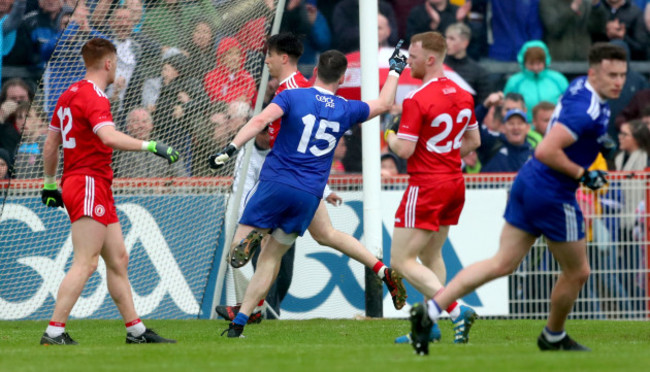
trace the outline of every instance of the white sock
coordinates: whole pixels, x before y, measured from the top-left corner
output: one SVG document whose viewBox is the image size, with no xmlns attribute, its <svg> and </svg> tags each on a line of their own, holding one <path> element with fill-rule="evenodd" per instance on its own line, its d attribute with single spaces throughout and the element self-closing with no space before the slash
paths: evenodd
<svg viewBox="0 0 650 372">
<path fill-rule="evenodd" d="M 61 335 L 65 332 L 65 323 L 56 323 L 56 325 L 53 325 L 54 322 L 50 322 L 50 323 L 46 329 L 46 333 L 49 337 L 53 338 L 57 337 Z"/>
<path fill-rule="evenodd" d="M 454 321 L 459 317 L 461 313 L 460 309 L 460 305 L 457 305 L 449 314 L 452 320 L 453 321 Z"/>
<path fill-rule="evenodd" d="M 127 332 L 132 334 L 133 336 L 137 337 L 145 333 L 146 329 L 146 328 L 143 322 L 142 322 L 139 318 L 135 320 L 125 324 Z"/>
<path fill-rule="evenodd" d="M 427 303 L 427 308 L 429 317 L 432 321 L 437 322 L 437 321 L 440 316 L 442 311 L 441 310 L 437 303 L 433 300 L 428 300 Z"/>
<path fill-rule="evenodd" d="M 564 331 L 558 333 L 550 331 L 547 327 L 544 327 L 544 328 L 542 332 L 547 341 L 553 343 L 557 342 L 561 340 L 566 336 L 566 332 Z"/>
</svg>

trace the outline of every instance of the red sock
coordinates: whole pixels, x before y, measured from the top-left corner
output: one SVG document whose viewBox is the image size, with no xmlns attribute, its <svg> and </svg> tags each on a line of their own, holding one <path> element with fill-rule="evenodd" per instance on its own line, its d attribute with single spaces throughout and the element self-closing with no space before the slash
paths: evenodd
<svg viewBox="0 0 650 372">
<path fill-rule="evenodd" d="M 136 318 L 136 319 L 129 322 L 125 323 L 125 325 L 127 328 L 135 325 L 141 322 L 141 320 L 140 318 Z"/>
<path fill-rule="evenodd" d="M 49 326 L 58 327 L 65 327 L 66 324 L 61 322 L 50 321 L 49 324 Z"/>
<path fill-rule="evenodd" d="M 385 267 L 384 264 L 380 261 L 379 261 L 373 266 L 372 270 L 377 274 L 379 274 L 380 270 L 381 270 Z"/>
<path fill-rule="evenodd" d="M 450 314 L 451 314 L 451 313 L 458 305 L 458 304 L 455 300 L 451 305 L 450 304 L 448 308 L 447 306 L 446 312 Z"/>
</svg>

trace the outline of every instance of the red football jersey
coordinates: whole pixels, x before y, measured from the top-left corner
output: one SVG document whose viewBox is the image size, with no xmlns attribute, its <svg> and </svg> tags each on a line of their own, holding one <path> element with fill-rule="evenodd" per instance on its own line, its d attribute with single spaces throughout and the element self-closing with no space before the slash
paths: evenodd
<svg viewBox="0 0 650 372">
<path fill-rule="evenodd" d="M 298 70 L 291 75 L 283 81 L 280 84 L 274 95 L 277 95 L 286 89 L 306 88 L 313 86 Z M 281 118 L 279 118 L 269 125 L 268 132 L 270 136 L 270 145 L 272 148 L 276 139 L 281 126 Z"/>
<path fill-rule="evenodd" d="M 397 136 L 402 139 L 417 142 L 414 154 L 407 160 L 407 171 L 410 176 L 410 184 L 426 184 L 432 181 L 439 180 L 439 175 L 461 176 L 461 164 L 460 151 L 461 143 L 465 130 L 476 130 L 478 126 L 474 111 L 474 104 L 472 95 L 447 78 L 433 78 L 418 89 L 410 93 L 403 102 L 403 111 L 399 130 Z"/>
<path fill-rule="evenodd" d="M 100 128 L 109 125 L 114 126 L 109 100 L 103 91 L 92 82 L 88 80 L 82 80 L 71 85 L 60 97 L 55 108 L 49 129 L 61 133 L 63 149 L 63 180 L 67 176 L 78 174 L 99 177 L 112 181 L 113 173 L 110 165 L 111 163 L 112 149 L 104 144 L 96 134 Z"/>
</svg>

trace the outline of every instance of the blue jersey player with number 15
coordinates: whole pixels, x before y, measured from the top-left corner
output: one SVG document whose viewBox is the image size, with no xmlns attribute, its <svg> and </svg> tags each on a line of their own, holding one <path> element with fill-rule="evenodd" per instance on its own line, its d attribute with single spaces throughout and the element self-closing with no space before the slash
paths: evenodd
<svg viewBox="0 0 650 372">
<path fill-rule="evenodd" d="M 447 286 L 425 304 L 416 304 L 411 310 L 410 320 L 413 334 L 422 339 L 427 337 L 432 325 L 438 318 L 442 309 L 486 282 L 513 272 L 529 251 L 538 236 L 544 235 L 551 251 L 562 271 L 551 294 L 551 305 L 547 323 L 537 341 L 540 350 L 590 351 L 572 339 L 565 333 L 565 322 L 590 272 L 587 258 L 583 216 L 574 196 L 580 183 L 594 190 L 606 184 L 605 172 L 586 170 L 601 151 L 607 158 L 615 149 L 606 133 L 610 110 L 606 100 L 618 98 L 622 89 L 627 71 L 626 54 L 622 48 L 607 43 L 596 43 L 590 49 L 588 76 L 575 79 L 561 98 L 552 117 L 549 129 L 530 160 L 522 167 L 513 184 L 504 216 L 506 221 L 501 234 L 500 248 L 494 257 L 474 264 L 461 271 Z M 426 353 L 424 343 L 412 343 L 417 353 Z"/>
<path fill-rule="evenodd" d="M 281 127 L 273 148 L 267 157 L 261 171 L 259 182 L 253 187 L 233 240 L 236 245 L 257 233 L 265 233 L 272 230 L 271 236 L 260 252 L 256 270 L 247 289 L 239 312 L 227 330 L 228 337 L 240 337 L 251 313 L 258 302 L 265 297 L 278 272 L 281 258 L 298 236 L 302 235 L 311 222 L 323 195 L 323 191 L 329 176 L 335 147 L 344 133 L 353 126 L 387 111 L 393 103 L 399 75 L 406 66 L 406 58 L 399 54 L 399 46 L 390 59 L 391 71 L 378 99 L 365 102 L 344 99 L 333 94 L 343 81 L 348 62 L 342 53 L 332 50 L 324 52 L 320 56 L 316 70 L 317 79 L 313 87 L 286 90 L 277 95 L 263 111 L 251 119 L 238 133 L 231 144 L 222 151 L 210 157 L 210 167 L 219 168 L 233 155 L 235 151 L 276 119 L 282 118 Z"/>
</svg>

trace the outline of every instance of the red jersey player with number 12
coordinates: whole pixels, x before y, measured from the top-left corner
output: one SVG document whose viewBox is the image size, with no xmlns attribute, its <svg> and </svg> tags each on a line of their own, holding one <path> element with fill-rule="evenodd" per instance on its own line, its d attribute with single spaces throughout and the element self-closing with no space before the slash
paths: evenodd
<svg viewBox="0 0 650 372">
<path fill-rule="evenodd" d="M 106 279 L 109 292 L 125 322 L 127 343 L 173 343 L 177 341 L 164 338 L 146 328 L 136 313 L 127 272 L 128 257 L 114 203 L 111 187 L 113 175 L 111 165 L 112 148 L 131 151 L 149 151 L 165 159 L 171 164 L 179 158 L 178 152 L 167 146 L 153 141 L 141 141 L 115 130 L 108 99 L 103 91 L 115 80 L 117 55 L 115 46 L 108 40 L 97 38 L 84 43 L 81 52 L 87 70 L 84 80 L 74 83 L 62 94 L 57 103 L 43 150 L 44 170 L 44 187 L 42 191 L 42 202 L 49 207 L 65 207 L 70 217 L 74 259 L 71 266 L 59 287 L 54 311 L 50 322 L 40 341 L 41 345 L 74 345 L 78 344 L 65 331 L 65 324 L 87 281 L 97 268 L 100 254 L 106 265 Z M 63 145 L 64 165 L 62 180 L 62 195 L 58 190 L 55 176 L 58 162 L 59 145 Z"/>
<path fill-rule="evenodd" d="M 398 156 L 408 159 L 407 171 L 410 176 L 408 188 L 396 213 L 391 252 L 391 265 L 402 273 L 405 279 L 428 298 L 432 298 L 441 288 L 446 278 L 446 271 L 441 251 L 448 234 L 449 226 L 457 224 L 465 201 L 465 187 L 461 167 L 461 157 L 477 148 L 480 140 L 472 96 L 444 76 L 442 64 L 446 53 L 445 37 L 435 31 L 413 35 L 411 40 L 408 60 L 412 76 L 423 80 L 423 85 L 407 96 L 403 103 L 403 112 L 399 128 L 388 128 L 385 137 L 390 147 Z M 467 343 L 469 329 L 476 316 L 472 308 L 454 303 L 447 308 L 454 325 L 456 343 Z M 420 343 L 428 350 L 428 342 L 440 339 L 440 330 L 429 323 L 428 339 L 418 340 L 416 332 L 395 339 L 397 343 Z M 417 304 L 410 311 L 420 311 Z"/>
</svg>

